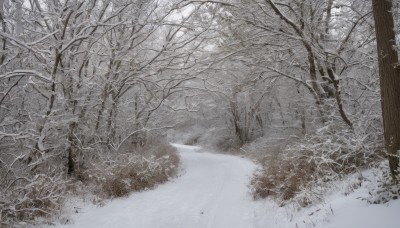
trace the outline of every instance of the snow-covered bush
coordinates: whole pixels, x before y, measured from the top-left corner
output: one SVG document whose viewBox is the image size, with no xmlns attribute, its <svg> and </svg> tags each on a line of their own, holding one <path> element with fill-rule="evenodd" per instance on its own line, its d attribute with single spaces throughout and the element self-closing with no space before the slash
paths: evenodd
<svg viewBox="0 0 400 228">
<path fill-rule="evenodd" d="M 132 191 L 139 191 L 151 188 L 160 183 L 167 181 L 171 176 L 171 172 L 173 168 L 170 165 L 167 157 L 163 157 L 152 161 L 146 159 L 121 165 L 117 165 L 111 169 L 109 174 L 105 177 L 105 181 L 101 183 L 101 187 L 103 192 L 107 198 L 111 198 L 120 197 L 128 195 Z"/>
<path fill-rule="evenodd" d="M 25 221 L 20 224 L 26 224 L 34 220 L 38 217 L 49 217 L 55 214 L 63 205 L 65 195 L 65 191 L 68 183 L 61 175 L 57 174 L 50 176 L 42 174 L 38 174 L 31 178 L 27 178 L 23 177 L 15 178 L 4 188 L 0 189 L 0 227 L 15 224 L 15 225 L 20 223 L 20 221 Z"/>
<path fill-rule="evenodd" d="M 106 162 L 100 163 L 95 163 L 96 165 L 83 171 L 82 176 L 83 181 L 94 184 L 94 193 L 99 195 L 102 198 L 112 198 L 125 196 L 134 191 L 139 191 L 151 188 L 168 180 L 176 174 L 179 166 L 179 158 L 175 148 L 162 139 L 150 139 L 142 146 L 133 146 L 129 152 L 121 154 L 112 154 L 106 158 L 98 159 Z"/>
<path fill-rule="evenodd" d="M 297 160 L 288 160 L 280 154 L 275 154 L 277 155 L 269 157 L 265 164 L 263 164 L 262 168 L 257 171 L 251 182 L 254 198 L 265 198 L 271 196 L 279 198 L 279 200 L 284 201 L 294 198 L 301 188 L 311 182 L 314 178 L 314 167 L 303 161 Z"/>
<path fill-rule="evenodd" d="M 91 195 L 95 202 L 100 202 L 104 199 L 124 196 L 133 191 L 138 191 L 154 187 L 158 184 L 166 181 L 175 175 L 179 166 L 179 157 L 174 147 L 158 136 L 153 138 L 149 136 L 144 145 L 136 145 L 119 152 L 107 152 L 100 147 L 96 150 L 90 149 L 78 156 L 85 156 L 85 163 L 77 163 L 74 174 L 67 175 L 67 171 L 64 164 L 65 160 L 58 157 L 45 157 L 44 153 L 41 162 L 27 164 L 23 154 L 19 156 L 9 153 L 0 155 L 0 227 L 26 226 L 40 221 L 46 223 L 63 208 L 65 198 L 86 195 Z"/>
<path fill-rule="evenodd" d="M 219 128 L 211 128 L 209 131 L 202 135 L 202 137 L 198 140 L 198 144 L 202 146 L 202 147 L 213 151 L 217 151 L 222 153 L 237 154 L 240 150 L 240 143 L 239 143 L 234 135 L 233 136 L 229 130 L 230 129 L 223 128 L 217 129 Z"/>
<path fill-rule="evenodd" d="M 363 199 L 368 202 L 374 204 L 379 204 L 388 202 L 391 200 L 400 198 L 400 183 L 396 180 L 393 179 L 389 170 L 388 161 L 382 162 L 377 168 L 370 170 L 374 174 L 366 181 L 369 192 L 369 197 Z"/>
<path fill-rule="evenodd" d="M 336 129 L 330 125 L 319 129 L 314 135 L 308 135 L 300 141 L 289 146 L 285 149 L 285 153 L 290 154 L 295 159 L 304 160 L 309 164 L 313 164 L 318 172 L 326 178 L 331 178 L 339 177 L 345 174 L 351 173 L 361 167 L 366 167 L 385 155 L 383 153 L 384 143 L 382 134 L 362 134 L 356 131 L 345 129 Z"/>
<path fill-rule="evenodd" d="M 271 196 L 277 199 L 283 204 L 289 201 L 294 201 L 301 206 L 305 206 L 318 200 L 323 193 L 324 189 L 333 181 L 343 177 L 348 174 L 353 173 L 360 169 L 368 167 L 375 164 L 384 157 L 383 150 L 384 143 L 381 134 L 365 134 L 350 130 L 345 129 L 337 129 L 329 125 L 318 130 L 315 134 L 307 135 L 303 138 L 285 147 L 282 151 L 278 151 L 273 153 L 267 153 L 261 161 L 261 169 L 254 176 L 251 182 L 254 198 L 265 198 Z"/>
</svg>

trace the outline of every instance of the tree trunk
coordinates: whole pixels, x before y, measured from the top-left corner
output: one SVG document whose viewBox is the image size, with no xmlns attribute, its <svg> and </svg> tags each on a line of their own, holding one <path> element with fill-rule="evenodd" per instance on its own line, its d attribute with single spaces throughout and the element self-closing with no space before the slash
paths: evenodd
<svg viewBox="0 0 400 228">
<path fill-rule="evenodd" d="M 351 129 L 353 129 L 353 125 L 349 118 L 348 117 L 345 110 L 344 109 L 343 103 L 341 97 L 341 91 L 339 85 L 339 81 L 336 76 L 333 69 L 332 68 L 328 68 L 327 71 L 328 75 L 331 80 L 331 81 L 334 86 L 335 90 L 335 99 L 338 106 L 339 112 L 342 119 L 350 128 Z"/>
<path fill-rule="evenodd" d="M 72 174 L 75 170 L 74 152 L 74 131 L 76 127 L 76 123 L 72 123 L 69 125 L 69 129 L 68 140 L 70 144 L 67 150 L 68 152 L 68 157 L 67 172 L 68 174 Z"/>
<path fill-rule="evenodd" d="M 394 22 L 392 12 L 392 0 L 372 0 L 373 6 L 373 11 L 375 23 L 377 44 L 379 63 L 380 85 L 381 89 L 381 101 L 385 139 L 389 162 L 390 170 L 394 178 L 398 178 L 399 158 L 398 154 L 400 149 L 400 72 L 398 54 L 394 48 L 395 44 Z"/>
<path fill-rule="evenodd" d="M 0 19 L 3 33 L 6 33 L 6 25 L 4 9 L 4 0 L 0 0 Z M 6 38 L 3 37 L 1 40 L 2 40 L 2 48 L 3 52 L 0 56 L 0 64 L 1 66 L 4 62 L 6 56 L 5 52 L 6 48 Z"/>
</svg>

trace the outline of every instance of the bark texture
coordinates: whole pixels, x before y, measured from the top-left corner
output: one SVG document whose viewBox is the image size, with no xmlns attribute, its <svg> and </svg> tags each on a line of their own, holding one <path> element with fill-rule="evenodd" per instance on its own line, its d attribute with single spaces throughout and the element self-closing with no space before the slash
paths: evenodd
<svg viewBox="0 0 400 228">
<path fill-rule="evenodd" d="M 395 41 L 394 22 L 392 12 L 392 0 L 372 0 L 374 17 L 376 30 L 377 46 L 379 61 L 380 84 L 381 90 L 381 100 L 384 130 L 387 152 L 388 150 L 390 170 L 394 178 L 398 176 L 400 141 L 400 72 L 398 54 L 394 47 L 395 47 Z"/>
</svg>

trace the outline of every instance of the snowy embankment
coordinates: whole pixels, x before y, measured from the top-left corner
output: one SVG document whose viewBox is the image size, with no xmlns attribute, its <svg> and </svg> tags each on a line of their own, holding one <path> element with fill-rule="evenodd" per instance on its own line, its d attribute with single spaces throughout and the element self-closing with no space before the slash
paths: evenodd
<svg viewBox="0 0 400 228">
<path fill-rule="evenodd" d="M 339 182 L 335 183 L 335 187 L 330 194 L 326 194 L 322 203 L 298 210 L 288 205 L 282 208 L 270 201 L 266 201 L 258 205 L 257 214 L 257 227 L 280 228 L 382 228 L 396 228 L 400 227 L 400 200 L 393 200 L 383 204 L 372 204 L 366 201 L 374 197 L 371 193 L 375 191 L 379 182 L 382 177 L 380 169 L 371 169 L 358 174 L 352 175 Z M 260 215 L 260 211 L 269 211 Z"/>
<path fill-rule="evenodd" d="M 68 225 L 56 225 L 61 228 L 74 227 L 82 227 L 151 228 L 286 228 L 306 227 L 329 228 L 374 228 L 378 227 L 393 228 L 399 227 L 400 219 L 397 215 L 400 210 L 400 199 L 383 205 L 370 205 L 359 198 L 368 196 L 368 186 L 364 186 L 346 196 L 340 193 L 334 194 L 327 198 L 323 204 L 297 211 L 288 207 L 280 207 L 271 201 L 260 201 L 254 202 L 249 194 L 248 186 L 249 178 L 257 166 L 250 161 L 239 157 L 226 155 L 196 152 L 198 147 L 175 145 L 178 149 L 183 163 L 183 170 L 181 176 L 170 182 L 159 186 L 155 189 L 137 193 L 132 193 L 129 197 L 113 200 L 103 207 L 85 206 L 80 213 L 73 215 Z M 373 173 L 367 173 L 367 177 L 373 177 Z"/>
</svg>

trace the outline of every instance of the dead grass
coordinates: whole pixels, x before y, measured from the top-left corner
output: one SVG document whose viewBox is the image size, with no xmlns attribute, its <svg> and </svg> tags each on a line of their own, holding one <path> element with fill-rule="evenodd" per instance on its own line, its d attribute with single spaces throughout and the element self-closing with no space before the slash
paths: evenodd
<svg viewBox="0 0 400 228">
<path fill-rule="evenodd" d="M 179 166 L 180 159 L 174 147 L 164 141 L 157 139 L 151 139 L 141 148 L 136 148 L 145 151 L 145 153 L 138 157 L 133 154 L 120 157 L 119 160 L 128 162 L 117 162 L 107 168 L 107 172 L 103 174 L 104 178 L 96 178 L 102 180 L 98 183 L 100 187 L 99 194 L 106 198 L 113 198 L 126 196 L 133 191 L 140 191 L 153 188 L 157 185 L 167 181 L 176 174 Z"/>
<path fill-rule="evenodd" d="M 45 175 L 36 175 L 35 177 L 29 180 L 25 178 L 24 183 L 20 183 L 19 187 L 15 188 L 10 192 L 4 192 L 7 194 L 7 198 L 0 199 L 2 204 L 0 208 L 0 217 L 3 220 L 0 226 L 1 227 L 6 224 L 13 224 L 19 221 L 33 221 L 39 217 L 49 217 L 55 214 L 63 205 L 66 182 L 61 176 L 50 177 Z"/>
<path fill-rule="evenodd" d="M 231 154 L 239 154 L 241 146 L 240 145 L 237 141 L 229 137 L 218 137 L 218 138 L 214 140 L 214 149 L 221 152 Z"/>
<path fill-rule="evenodd" d="M 283 155 L 277 154 L 264 158 L 262 168 L 256 172 L 251 181 L 252 191 L 253 196 L 255 199 L 271 197 L 276 198 L 283 202 L 294 198 L 301 189 L 307 187 L 312 181 L 316 179 L 316 170 L 314 165 L 304 160 L 294 160 L 294 161 L 286 159 Z M 303 203 L 308 204 L 308 201 Z"/>
<path fill-rule="evenodd" d="M 85 163 L 76 167 L 74 175 L 67 175 L 62 165 L 57 166 L 57 161 L 45 163 L 33 172 L 18 168 L 25 167 L 23 163 L 15 163 L 15 169 L 8 171 L 8 167 L 0 165 L 0 180 L 4 182 L 0 183 L 0 227 L 23 227 L 40 223 L 46 223 L 51 224 L 52 217 L 63 209 L 65 197 L 78 196 L 83 198 L 87 195 L 97 203 L 103 203 L 105 199 L 127 196 L 131 191 L 140 191 L 153 188 L 159 184 L 167 181 L 177 173 L 179 166 L 180 159 L 175 148 L 163 139 L 156 137 L 148 140 L 144 145 L 132 147 L 122 153 L 92 150 L 85 153 Z M 16 176 L 27 176 L 20 178 Z"/>
<path fill-rule="evenodd" d="M 314 189 L 329 188 L 329 183 L 347 175 L 358 171 L 380 161 L 383 157 L 381 154 L 383 144 L 380 138 L 372 140 L 367 137 L 359 136 L 353 132 L 342 131 L 340 132 L 330 132 L 326 135 L 322 134 L 307 136 L 303 139 L 288 145 L 280 150 L 272 152 L 265 148 L 269 152 L 260 159 L 261 167 L 254 175 L 251 181 L 252 194 L 255 199 L 271 197 L 283 205 L 290 201 L 295 201 L 299 206 L 303 207 L 308 205 L 318 198 L 320 193 L 315 192 Z"/>
</svg>

